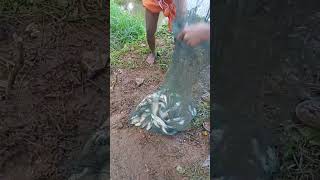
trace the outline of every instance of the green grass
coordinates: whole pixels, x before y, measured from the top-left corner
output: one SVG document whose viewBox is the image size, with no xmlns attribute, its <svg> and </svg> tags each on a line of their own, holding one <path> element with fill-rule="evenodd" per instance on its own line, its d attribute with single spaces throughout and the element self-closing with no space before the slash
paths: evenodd
<svg viewBox="0 0 320 180">
<path fill-rule="evenodd" d="M 118 50 L 122 48 L 127 44 L 131 44 L 143 39 L 145 36 L 144 19 L 134 16 L 133 16 L 126 12 L 122 10 L 118 4 L 113 0 L 111 0 L 110 3 L 110 29 L 111 37 L 110 42 L 111 46 L 111 50 Z"/>
<path fill-rule="evenodd" d="M 201 162 L 197 162 L 189 166 L 183 168 L 183 171 L 182 176 L 186 177 L 190 180 L 209 180 L 210 178 L 210 174 L 208 169 L 201 167 Z"/>
<path fill-rule="evenodd" d="M 276 179 L 313 179 L 310 177 L 319 177 L 320 173 L 320 162 L 319 158 L 320 156 L 320 143 L 319 145 L 320 137 L 320 132 L 304 127 L 300 127 L 292 122 L 293 121 L 289 121 L 282 125 L 281 131 L 283 134 L 281 138 L 280 154 L 280 158 L 281 164 L 280 171 Z M 314 138 L 317 137 L 317 139 Z"/>
<path fill-rule="evenodd" d="M 144 35 L 142 39 L 137 40 L 130 43 L 126 43 L 121 47 L 123 48 L 116 48 L 112 49 L 110 54 L 111 60 L 111 65 L 112 67 L 121 68 L 128 68 L 130 69 L 135 68 L 141 64 L 146 56 L 150 51 Z M 172 35 L 168 32 L 167 27 L 166 25 L 159 27 L 157 34 L 156 32 L 157 49 L 156 49 L 159 55 L 160 55 L 158 59 L 157 65 L 159 65 L 163 70 L 167 70 L 168 67 L 172 60 L 173 46 L 173 39 Z M 133 60 L 133 61 L 125 59 L 128 55 L 129 54 L 133 54 L 137 59 Z"/>
<path fill-rule="evenodd" d="M 133 50 L 137 46 L 137 42 L 136 44 L 131 43 L 133 44 L 128 45 L 124 45 L 123 48 L 119 49 L 120 50 L 115 50 L 111 51 L 110 56 L 111 59 L 110 64 L 112 67 L 121 68 L 132 69 L 136 67 L 138 65 L 133 61 L 125 61 L 123 60 L 123 56 Z"/>
<path fill-rule="evenodd" d="M 128 2 L 128 0 L 114 0 L 115 2 L 115 3 L 123 5 L 124 4 Z M 139 3 L 143 2 L 140 0 L 134 0 L 134 2 Z"/>
<path fill-rule="evenodd" d="M 201 102 L 198 107 L 197 110 L 197 115 L 194 120 L 195 121 L 192 121 L 191 127 L 194 128 L 201 128 L 203 123 L 206 121 L 207 121 L 211 120 L 209 119 L 210 115 L 210 104 L 207 102 Z"/>
<path fill-rule="evenodd" d="M 157 41 L 159 42 L 161 38 L 162 45 L 157 47 L 157 51 L 160 56 L 158 63 L 160 67 L 164 70 L 167 70 L 169 66 L 169 65 L 172 61 L 173 47 L 174 39 L 173 41 L 173 36 L 169 31 L 168 33 L 168 29 L 167 25 L 162 25 L 164 26 L 161 26 L 156 34 Z"/>
</svg>

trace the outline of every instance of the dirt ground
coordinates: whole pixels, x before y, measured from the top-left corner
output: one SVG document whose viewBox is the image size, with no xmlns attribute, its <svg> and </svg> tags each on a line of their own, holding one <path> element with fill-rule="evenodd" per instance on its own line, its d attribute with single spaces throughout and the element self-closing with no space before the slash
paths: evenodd
<svg viewBox="0 0 320 180">
<path fill-rule="evenodd" d="M 107 119 L 106 94 L 107 75 L 104 70 L 108 55 L 105 49 L 97 49 L 103 43 L 107 41 L 103 16 L 94 13 L 90 19 L 84 20 L 78 17 L 69 19 L 51 11 L 51 15 L 22 14 L 15 16 L 1 16 L 0 31 L 0 71 L 0 98 L 0 140 L 0 179 L 26 180 L 47 179 L 66 179 L 71 173 L 72 163 L 77 157 L 83 146 L 88 139 Z M 14 68 L 10 65 L 20 61 L 22 61 L 21 68 L 16 77 L 12 88 L 6 93 L 7 85 Z M 22 39 L 23 49 L 16 48 L 12 37 L 15 32 Z M 14 53 L 23 55 L 20 59 L 14 57 Z M 95 77 L 92 73 L 98 73 Z"/>
<path fill-rule="evenodd" d="M 128 119 L 130 114 L 138 103 L 147 95 L 152 93 L 161 85 L 165 73 L 158 64 L 151 66 L 144 64 L 145 54 L 131 56 L 130 54 L 122 58 L 128 61 L 139 61 L 135 64 L 140 64 L 140 66 L 134 69 L 123 68 L 125 69 L 112 68 L 111 73 L 111 87 L 110 91 L 111 107 L 110 111 L 111 115 L 110 122 L 111 131 L 110 135 L 111 155 L 111 179 L 142 179 L 189 179 L 193 176 L 198 175 L 198 178 L 208 178 L 208 173 L 204 172 L 197 174 L 193 174 L 187 170 L 194 170 L 200 167 L 208 156 L 209 150 L 209 137 L 202 135 L 202 129 L 200 128 L 181 133 L 175 136 L 165 136 L 151 133 L 141 129 L 129 126 Z M 141 85 L 137 84 L 137 78 L 145 79 Z M 178 166 L 182 167 L 182 172 L 176 170 Z"/>
</svg>

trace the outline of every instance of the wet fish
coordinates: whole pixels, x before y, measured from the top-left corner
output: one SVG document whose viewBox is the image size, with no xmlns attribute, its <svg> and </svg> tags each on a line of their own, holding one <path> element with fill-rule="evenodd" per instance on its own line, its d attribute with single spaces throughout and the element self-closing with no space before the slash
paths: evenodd
<svg viewBox="0 0 320 180">
<path fill-rule="evenodd" d="M 169 134 L 167 131 L 163 126 L 161 129 L 165 134 Z"/>
<path fill-rule="evenodd" d="M 166 123 L 159 118 L 159 117 L 152 114 L 151 113 L 151 118 L 152 116 L 153 120 L 157 121 L 157 123 L 161 125 L 161 127 L 165 128 L 169 127 L 165 124 Z"/>
<path fill-rule="evenodd" d="M 146 121 L 145 120 L 143 124 L 142 122 L 141 128 L 143 128 L 147 126 L 150 122 L 147 120 Z"/>
<path fill-rule="evenodd" d="M 152 104 L 152 98 L 150 98 L 146 100 L 149 104 Z"/>
<path fill-rule="evenodd" d="M 191 104 L 190 106 L 189 104 L 188 108 L 192 116 L 195 116 L 196 114 L 196 108 L 192 108 Z"/>
<path fill-rule="evenodd" d="M 160 128 L 160 126 L 158 122 L 153 120 L 154 121 L 152 121 L 154 125 L 158 128 Z"/>
<path fill-rule="evenodd" d="M 185 120 L 181 120 L 183 121 L 179 121 L 178 124 L 183 125 L 185 122 Z"/>
<path fill-rule="evenodd" d="M 179 122 L 177 121 L 182 121 L 182 118 L 180 117 L 176 118 L 173 118 L 172 121 Z"/>
<path fill-rule="evenodd" d="M 159 110 L 159 114 L 162 119 L 166 119 L 168 117 L 168 113 L 160 111 Z"/>
<path fill-rule="evenodd" d="M 158 112 L 159 106 L 157 101 L 156 101 L 152 103 L 152 114 L 156 114 Z"/>
<path fill-rule="evenodd" d="M 153 120 L 154 125 L 159 128 L 162 128 L 160 127 L 161 123 L 161 119 L 156 116 L 153 114 L 151 114 L 151 116 Z M 159 121 L 159 119 L 160 119 L 160 120 Z"/>
<path fill-rule="evenodd" d="M 160 102 L 159 103 L 160 107 L 165 108 L 166 105 L 164 104 L 166 103 Z"/>
<path fill-rule="evenodd" d="M 164 103 L 165 103 L 166 106 L 167 104 L 167 96 L 165 95 L 161 95 L 160 98 L 162 98 Z"/>
<path fill-rule="evenodd" d="M 148 102 L 144 100 L 144 102 L 143 100 L 140 104 L 139 102 L 139 105 L 136 107 L 139 108 L 143 106 L 147 105 Z"/>
<path fill-rule="evenodd" d="M 143 113 L 141 116 L 140 122 L 143 123 L 141 122 L 145 121 L 146 117 L 150 116 L 149 115 L 148 113 Z"/>
<path fill-rule="evenodd" d="M 130 124 L 135 124 L 139 122 L 140 121 L 140 117 L 135 117 L 134 119 L 133 117 Z"/>
<path fill-rule="evenodd" d="M 152 126 L 152 123 L 150 122 L 148 122 L 146 129 L 146 130 L 150 130 Z"/>
</svg>

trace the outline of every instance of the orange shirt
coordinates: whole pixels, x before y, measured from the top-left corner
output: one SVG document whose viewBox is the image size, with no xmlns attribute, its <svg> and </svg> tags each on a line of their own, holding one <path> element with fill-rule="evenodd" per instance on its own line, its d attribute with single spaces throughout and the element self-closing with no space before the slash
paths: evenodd
<svg viewBox="0 0 320 180">
<path fill-rule="evenodd" d="M 176 8 L 172 0 L 143 0 L 143 6 L 150 11 L 154 13 L 158 13 L 163 12 L 164 16 L 168 18 L 168 21 L 169 31 L 172 31 L 172 23 L 174 19 L 176 16 Z"/>
</svg>

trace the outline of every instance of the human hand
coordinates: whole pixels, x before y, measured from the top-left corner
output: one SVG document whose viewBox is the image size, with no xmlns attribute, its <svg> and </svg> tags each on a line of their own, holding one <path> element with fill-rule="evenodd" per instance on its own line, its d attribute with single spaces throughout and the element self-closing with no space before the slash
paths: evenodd
<svg viewBox="0 0 320 180">
<path fill-rule="evenodd" d="M 177 39 L 178 39 L 185 42 L 188 45 L 193 47 L 196 46 L 204 41 L 208 41 L 210 38 L 210 25 L 206 23 L 197 23 L 199 24 L 195 24 L 185 27 L 182 31 L 177 37 Z"/>
</svg>

